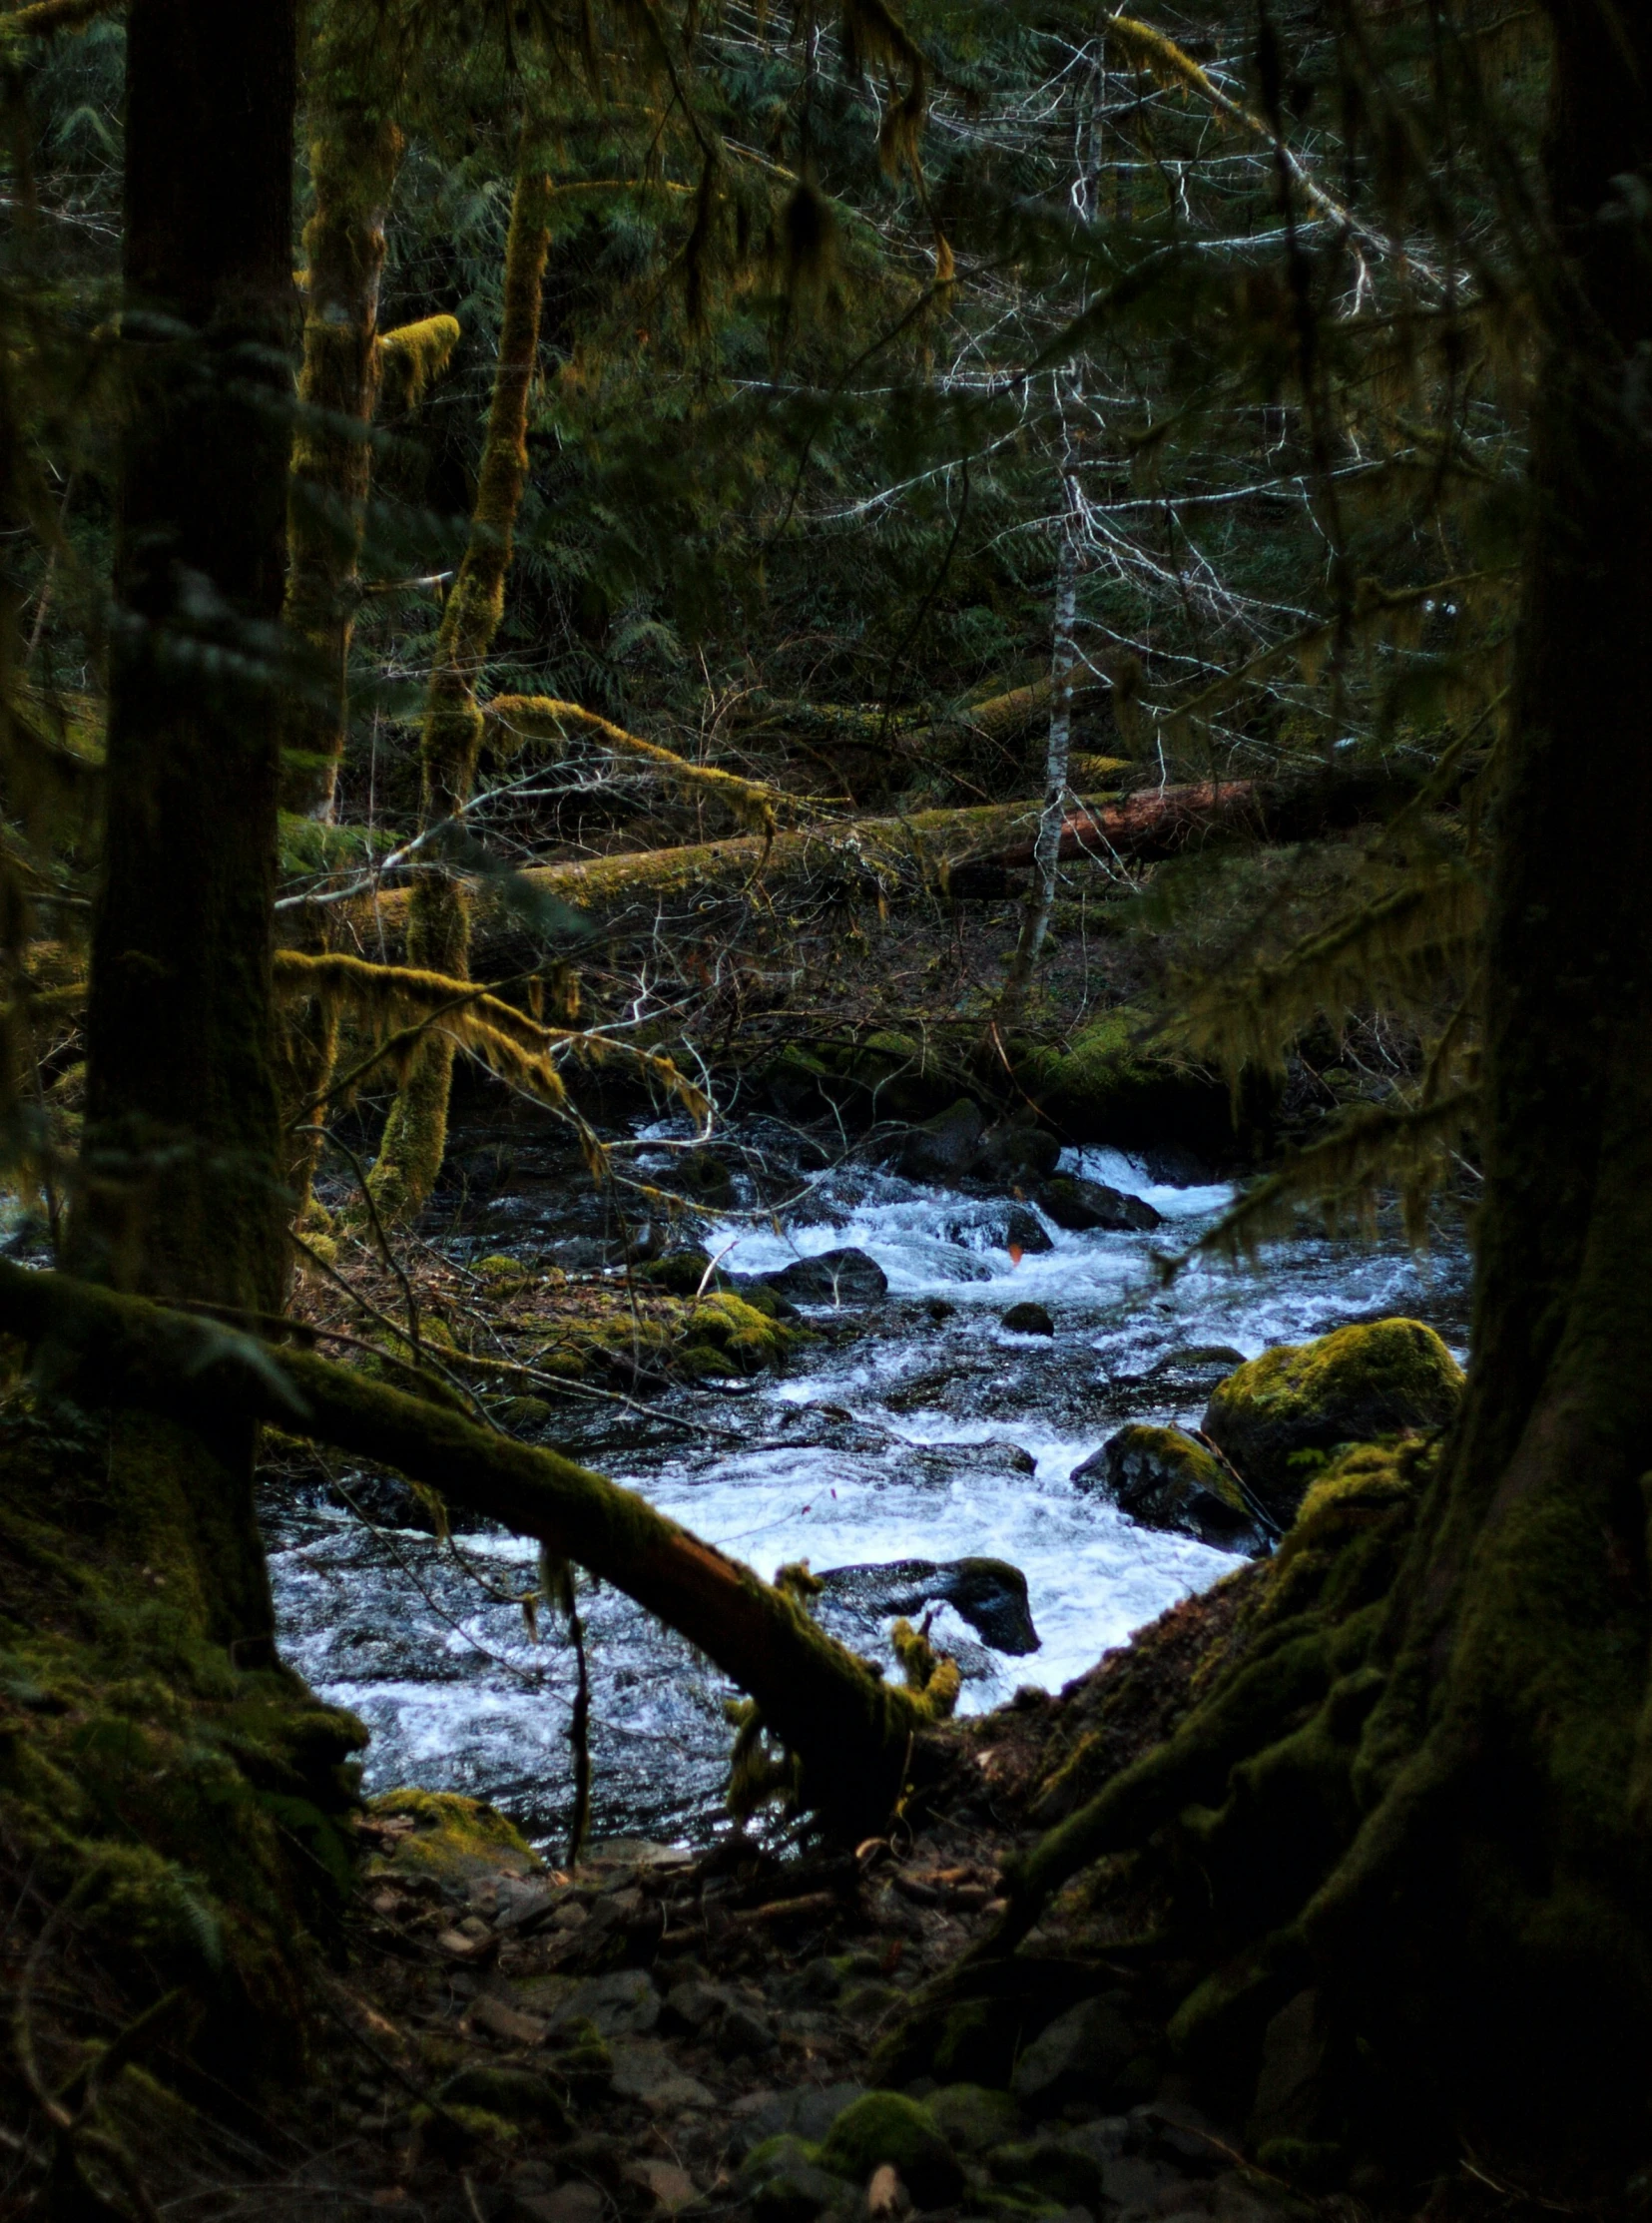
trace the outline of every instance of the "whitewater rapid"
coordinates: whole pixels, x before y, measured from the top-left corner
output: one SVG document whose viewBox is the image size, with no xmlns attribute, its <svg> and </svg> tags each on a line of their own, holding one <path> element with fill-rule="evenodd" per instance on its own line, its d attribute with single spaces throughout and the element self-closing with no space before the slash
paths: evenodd
<svg viewBox="0 0 1652 2223">
<path fill-rule="evenodd" d="M 605 1440 L 605 1469 L 672 1516 L 760 1569 L 990 1555 L 1023 1569 L 1040 1649 L 1018 1658 L 991 1651 L 949 1605 L 936 1610 L 931 1635 L 964 1664 L 963 1712 L 993 1707 L 1026 1683 L 1054 1691 L 1156 1614 L 1236 1563 L 1196 1540 L 1139 1528 L 1070 1480 L 1075 1468 L 1127 1419 L 1197 1421 L 1213 1366 L 1185 1355 L 1218 1346 L 1248 1356 L 1355 1321 L 1402 1312 L 1428 1319 L 1461 1348 L 1465 1269 L 1460 1243 L 1417 1259 L 1394 1236 L 1366 1245 L 1305 1237 L 1274 1247 L 1258 1269 L 1193 1262 L 1167 1283 L 1155 1261 L 1184 1251 L 1232 1201 L 1227 1186 L 1170 1187 L 1116 1151 L 1066 1152 L 1062 1168 L 1147 1199 L 1164 1218 L 1153 1234 L 1069 1233 L 1047 1226 L 1051 1249 L 1017 1256 L 1003 1246 L 1003 1205 L 859 1167 L 821 1179 L 775 1225 L 757 1212 L 731 1216 L 704 1239 L 729 1273 L 761 1273 L 829 1249 L 863 1249 L 888 1276 L 888 1299 L 865 1312 L 862 1332 L 805 1348 L 786 1377 L 674 1401 L 670 1424 L 640 1428 L 635 1444 Z M 285 1651 L 326 1700 L 353 1708 L 369 1724 L 368 1787 L 411 1781 L 492 1797 L 541 1837 L 560 1827 L 570 1781 L 566 1731 L 574 1669 L 564 1640 L 542 1620 L 537 1640 L 508 1596 L 533 1586 L 533 1556 L 517 1539 L 486 1533 L 459 1538 L 458 1558 L 421 1532 L 376 1534 L 324 1504 L 275 1520 L 272 1561 Z M 584 1585 L 593 1661 L 599 1828 L 694 1840 L 712 1827 L 728 1745 L 723 1678 L 622 1596 Z M 1009 1334 L 999 1316 L 1024 1299 L 1048 1308 L 1054 1337 Z M 877 1645 L 879 1631 L 842 1625 L 842 1634 Z"/>
</svg>

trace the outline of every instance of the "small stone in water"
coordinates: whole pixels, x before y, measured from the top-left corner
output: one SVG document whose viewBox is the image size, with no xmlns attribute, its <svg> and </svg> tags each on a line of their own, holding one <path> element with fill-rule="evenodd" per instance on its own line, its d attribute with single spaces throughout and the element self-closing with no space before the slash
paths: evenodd
<svg viewBox="0 0 1652 2223">
<path fill-rule="evenodd" d="M 1003 1314 L 1001 1324 L 1006 1331 L 1026 1335 L 1053 1337 L 1055 1328 L 1052 1316 L 1044 1305 L 1027 1300 L 1011 1307 Z"/>
</svg>

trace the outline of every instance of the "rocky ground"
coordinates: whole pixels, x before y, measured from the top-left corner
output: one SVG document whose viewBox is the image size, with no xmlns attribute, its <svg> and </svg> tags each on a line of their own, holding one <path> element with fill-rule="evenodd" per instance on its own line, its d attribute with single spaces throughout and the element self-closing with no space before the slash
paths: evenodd
<svg viewBox="0 0 1652 2223">
<path fill-rule="evenodd" d="M 916 2215 L 1116 2223 L 1190 2215 L 1243 2223 L 1310 2210 L 1301 2195 L 1256 2162 L 1243 2130 L 1202 2113 L 1165 2047 L 1162 2018 L 1127 1945 L 1145 1911 L 1124 1892 L 1055 1908 L 1018 1960 L 959 1965 L 996 1920 L 1001 1862 L 1079 1800 L 1091 1782 L 1175 1724 L 1195 1665 L 1231 1626 L 1245 1575 L 1177 1609 L 1054 1701 L 1032 1691 L 998 1714 L 953 1730 L 943 1779 L 888 1835 L 853 1849 L 779 1850 L 737 1831 L 703 1859 L 633 1840 L 600 1845 L 570 1874 L 539 1861 L 500 1818 L 460 1800 L 409 1791 L 377 1800 L 361 1823 L 368 1861 L 344 1969 L 328 1981 L 335 2044 L 312 2096 L 326 2095 L 305 2128 L 313 2153 L 285 2182 L 288 2199 L 328 2186 L 409 2216 L 533 2223 L 702 2215 L 788 2223 Z"/>
</svg>

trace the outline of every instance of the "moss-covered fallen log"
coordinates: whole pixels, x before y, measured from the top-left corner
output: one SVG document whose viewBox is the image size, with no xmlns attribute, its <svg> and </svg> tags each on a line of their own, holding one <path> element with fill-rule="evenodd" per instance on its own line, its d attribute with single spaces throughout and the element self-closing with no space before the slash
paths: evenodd
<svg viewBox="0 0 1652 2223">
<path fill-rule="evenodd" d="M 520 878 L 538 895 L 603 921 L 613 929 L 650 928 L 663 905 L 810 885 L 875 897 L 922 890 L 977 892 L 982 875 L 1014 868 L 1029 858 L 1040 807 L 1034 799 L 1004 804 L 837 822 L 779 834 L 633 851 L 529 868 Z M 1139 862 L 1175 853 L 1203 836 L 1253 823 L 1259 814 L 1255 790 L 1248 782 L 1220 786 L 1178 786 L 1125 798 L 1103 795 L 1077 801 L 1063 831 L 1062 853 Z M 478 937 L 501 941 L 519 930 L 520 904 L 483 888 L 474 910 Z M 360 903 L 359 929 L 396 936 L 404 930 L 408 891 L 393 888 Z"/>
<path fill-rule="evenodd" d="M 252 1417 L 390 1467 L 609 1581 L 692 1643 L 755 1699 L 766 1730 L 799 1759 L 806 1801 L 833 1825 L 855 1832 L 880 1825 L 898 1794 L 914 1740 L 933 1718 L 921 1697 L 890 1683 L 826 1633 L 794 1598 L 656 1511 L 645 1499 L 551 1450 L 510 1439 L 448 1407 L 375 1382 L 305 1352 L 267 1344 L 219 1325 L 67 1277 L 0 1262 L 0 1327 L 35 1348 L 47 1347 L 54 1373 L 72 1365 L 79 1394 L 92 1402 L 141 1408 L 201 1425 Z"/>
</svg>

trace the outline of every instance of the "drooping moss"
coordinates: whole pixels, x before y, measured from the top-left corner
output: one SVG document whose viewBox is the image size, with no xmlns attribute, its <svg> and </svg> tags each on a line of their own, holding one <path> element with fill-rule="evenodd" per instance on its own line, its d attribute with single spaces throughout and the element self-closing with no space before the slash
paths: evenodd
<svg viewBox="0 0 1652 2223">
<path fill-rule="evenodd" d="M 1401 1432 L 1440 1428 L 1453 1416 L 1461 1395 L 1464 1376 L 1437 1334 L 1419 1322 L 1395 1319 L 1343 1329 L 1306 1345 L 1274 1347 L 1230 1376 L 1212 1394 L 1204 1418 L 1205 1430 L 1282 1520 L 1293 1515 L 1334 1448 Z"/>
</svg>

